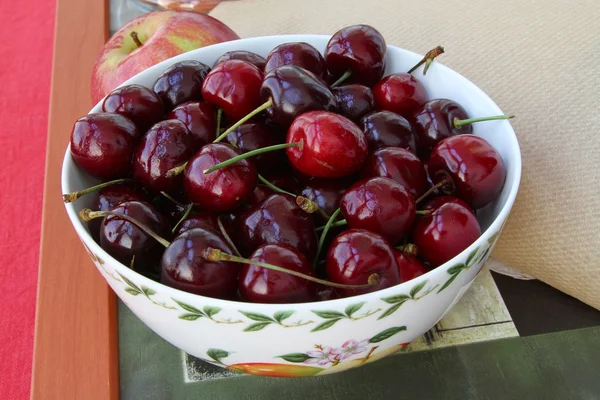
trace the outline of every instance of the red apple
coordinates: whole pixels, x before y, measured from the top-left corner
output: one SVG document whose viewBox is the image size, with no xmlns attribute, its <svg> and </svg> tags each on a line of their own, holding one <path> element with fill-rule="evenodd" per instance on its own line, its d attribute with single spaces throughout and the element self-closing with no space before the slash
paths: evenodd
<svg viewBox="0 0 600 400">
<path fill-rule="evenodd" d="M 162 61 L 188 51 L 221 42 L 238 39 L 240 37 L 223 23 L 205 14 L 182 11 L 158 11 L 143 15 L 130 22 L 117 31 L 109 40 L 104 47 L 97 60 L 92 73 L 92 98 L 95 103 L 99 102 L 103 97 L 119 85 L 140 72 Z M 133 36 L 137 36 L 141 46 L 134 40 Z"/>
</svg>

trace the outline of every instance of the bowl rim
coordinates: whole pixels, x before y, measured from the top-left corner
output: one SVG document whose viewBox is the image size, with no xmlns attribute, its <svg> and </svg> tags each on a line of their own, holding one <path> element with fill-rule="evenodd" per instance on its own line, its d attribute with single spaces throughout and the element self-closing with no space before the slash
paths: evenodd
<svg viewBox="0 0 600 400">
<path fill-rule="evenodd" d="M 111 265 L 117 273 L 134 274 L 139 283 L 150 287 L 158 285 L 160 293 L 171 298 L 183 299 L 187 298 L 194 303 L 218 303 L 229 309 L 242 307 L 248 311 L 257 311 L 266 312 L 270 309 L 294 308 L 298 310 L 327 307 L 341 306 L 349 302 L 372 301 L 394 294 L 402 290 L 408 291 L 418 282 L 426 281 L 446 271 L 449 266 L 487 241 L 492 236 L 492 232 L 499 232 L 506 221 L 514 204 L 520 184 L 522 169 L 522 157 L 518 139 L 510 122 L 505 119 L 507 133 L 515 152 L 511 167 L 515 168 L 514 178 L 510 183 L 507 176 L 505 183 L 511 185 L 506 201 L 492 222 L 479 238 L 460 253 L 443 264 L 416 278 L 384 289 L 354 296 L 322 301 L 298 303 L 255 303 L 214 298 L 183 291 L 150 279 L 129 268 L 112 257 L 94 240 L 85 228 L 75 209 L 74 203 L 65 203 L 65 208 L 72 224 L 81 240 L 92 252 L 112 261 Z M 203 47 L 172 57 L 142 71 L 118 86 L 120 87 L 135 83 L 140 77 L 153 71 L 164 71 L 174 63 L 190 59 L 190 55 L 200 54 L 210 49 L 227 48 L 237 44 L 242 51 L 247 43 L 255 43 L 276 41 L 287 42 L 298 42 L 314 40 L 327 42 L 331 37 L 330 35 L 307 34 L 287 34 L 285 35 L 268 35 L 234 40 Z M 454 78 L 462 81 L 471 90 L 488 99 L 497 114 L 504 114 L 492 98 L 470 80 L 454 70 L 437 61 L 435 66 Z M 70 141 L 65 152 L 61 169 L 61 193 L 69 193 L 69 175 L 75 165 L 70 155 Z M 424 56 L 401 47 L 387 44 L 387 50 L 394 49 L 419 59 Z M 101 110 L 103 98 L 89 111 L 87 115 Z"/>
</svg>

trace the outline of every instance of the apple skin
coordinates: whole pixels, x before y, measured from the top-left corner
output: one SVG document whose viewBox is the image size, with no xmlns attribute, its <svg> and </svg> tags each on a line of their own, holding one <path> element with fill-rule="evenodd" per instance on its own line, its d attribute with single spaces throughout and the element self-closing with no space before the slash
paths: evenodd
<svg viewBox="0 0 600 400">
<path fill-rule="evenodd" d="M 99 55 L 92 72 L 91 93 L 94 103 L 98 102 L 106 95 L 119 85 L 140 72 L 160 62 L 188 51 L 217 43 L 239 39 L 239 36 L 223 23 L 205 14 L 182 11 L 157 11 L 142 15 L 122 27 L 110 38 Z M 143 45 L 138 48 L 130 35 L 135 31 Z"/>
</svg>

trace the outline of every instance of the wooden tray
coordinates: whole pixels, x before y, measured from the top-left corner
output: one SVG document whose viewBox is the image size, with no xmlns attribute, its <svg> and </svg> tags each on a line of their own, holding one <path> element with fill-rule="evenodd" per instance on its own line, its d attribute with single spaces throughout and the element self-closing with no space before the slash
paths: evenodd
<svg viewBox="0 0 600 400">
<path fill-rule="evenodd" d="M 36 399 L 119 399 L 116 297 L 96 270 L 72 228 L 62 203 L 60 183 L 61 164 L 74 121 L 92 108 L 90 92 L 90 78 L 94 61 L 107 39 L 109 17 L 108 0 L 57 0 L 54 53 L 52 74 L 42 224 L 31 398 Z"/>
</svg>

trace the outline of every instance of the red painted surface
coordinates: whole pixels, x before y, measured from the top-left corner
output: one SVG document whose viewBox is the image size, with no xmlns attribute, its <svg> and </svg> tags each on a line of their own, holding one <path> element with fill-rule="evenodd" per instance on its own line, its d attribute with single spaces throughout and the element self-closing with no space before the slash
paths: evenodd
<svg viewBox="0 0 600 400">
<path fill-rule="evenodd" d="M 31 372 L 40 230 L 50 82 L 54 29 L 55 0 L 28 0 L 23 2 L 9 1 L 0 1 L 0 209 L 2 214 L 0 220 L 0 399 L 25 399 L 29 397 Z"/>
</svg>

